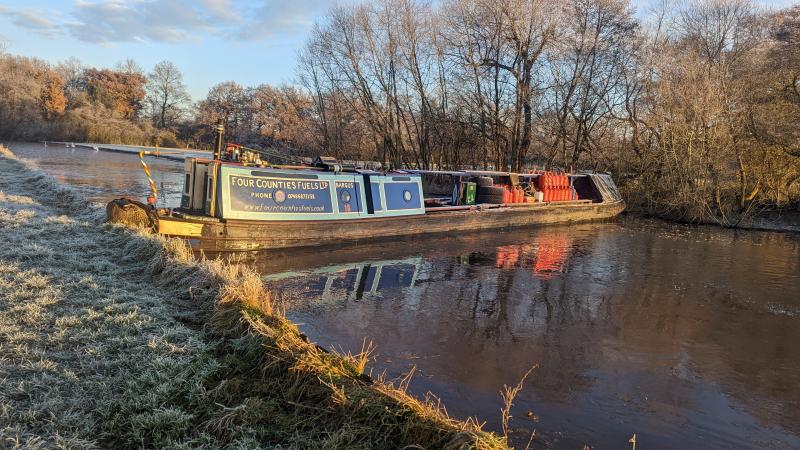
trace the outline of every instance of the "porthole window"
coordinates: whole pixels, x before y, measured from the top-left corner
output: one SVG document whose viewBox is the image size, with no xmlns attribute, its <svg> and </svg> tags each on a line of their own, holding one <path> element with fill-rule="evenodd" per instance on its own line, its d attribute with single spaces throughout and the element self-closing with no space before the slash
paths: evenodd
<svg viewBox="0 0 800 450">
<path fill-rule="evenodd" d="M 413 196 L 413 194 L 408 190 L 404 190 L 403 193 L 403 198 L 406 202 L 410 202 L 412 200 Z"/>
<path fill-rule="evenodd" d="M 274 193 L 274 199 L 276 203 L 283 203 L 286 199 L 286 195 L 285 191 L 281 190 L 276 190 Z"/>
<path fill-rule="evenodd" d="M 351 195 L 349 191 L 345 190 L 341 192 L 340 197 L 341 201 L 344 203 L 349 203 L 351 199 Z"/>
</svg>

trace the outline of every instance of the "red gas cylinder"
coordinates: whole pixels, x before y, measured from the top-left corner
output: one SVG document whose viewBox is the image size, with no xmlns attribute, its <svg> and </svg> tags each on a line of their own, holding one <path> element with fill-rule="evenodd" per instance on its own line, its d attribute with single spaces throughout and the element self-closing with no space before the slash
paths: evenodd
<svg viewBox="0 0 800 450">
<path fill-rule="evenodd" d="M 498 268 L 502 268 L 505 264 L 507 257 L 505 250 L 502 250 L 502 246 L 500 249 L 499 247 L 496 256 L 496 267 Z"/>
<path fill-rule="evenodd" d="M 511 191 L 507 185 L 503 190 L 503 196 L 502 200 L 504 204 L 506 204 L 511 203 L 513 199 Z"/>
<path fill-rule="evenodd" d="M 517 187 L 515 191 L 515 203 L 523 203 L 524 201 L 524 192 L 521 188 Z"/>
</svg>

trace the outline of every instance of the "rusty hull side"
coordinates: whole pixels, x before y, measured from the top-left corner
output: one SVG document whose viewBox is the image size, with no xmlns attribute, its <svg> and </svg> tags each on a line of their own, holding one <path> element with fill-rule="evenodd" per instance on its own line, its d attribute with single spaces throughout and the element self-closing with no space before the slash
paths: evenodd
<svg viewBox="0 0 800 450">
<path fill-rule="evenodd" d="M 391 238 L 390 237 L 480 230 L 505 229 L 552 224 L 573 223 L 603 220 L 615 217 L 625 209 L 624 201 L 614 202 L 592 203 L 535 204 L 522 206 L 472 210 L 431 212 L 421 215 L 398 217 L 324 221 L 257 221 L 235 220 L 212 222 L 203 222 L 172 217 L 161 217 L 159 221 L 159 234 L 189 239 L 197 249 L 215 252 L 262 250 L 276 248 L 303 247 Z"/>
</svg>

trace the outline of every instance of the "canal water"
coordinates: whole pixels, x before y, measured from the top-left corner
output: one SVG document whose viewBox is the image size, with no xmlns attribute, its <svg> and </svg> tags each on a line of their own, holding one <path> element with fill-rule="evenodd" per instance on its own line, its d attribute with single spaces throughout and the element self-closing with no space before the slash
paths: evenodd
<svg viewBox="0 0 800 450">
<path fill-rule="evenodd" d="M 58 181 L 76 186 L 80 190 L 92 201 L 103 203 L 123 195 L 145 199 L 150 192 L 150 186 L 137 155 L 123 153 L 100 151 L 82 147 L 68 148 L 63 144 L 11 143 L 6 145 L 18 156 L 35 161 L 38 166 L 54 176 Z M 180 205 L 182 183 L 183 163 L 166 159 L 147 156 L 145 160 L 151 171 L 153 179 L 159 192 L 159 206 Z"/>
<path fill-rule="evenodd" d="M 419 397 L 430 391 L 458 418 L 477 416 L 491 430 L 500 430 L 501 388 L 515 384 L 535 364 L 512 408 L 512 441 L 522 449 L 535 429 L 535 448 L 571 448 L 624 449 L 635 432 L 638 449 L 800 448 L 800 235 L 726 230 L 710 227 L 688 227 L 624 216 L 615 222 L 406 240 L 324 249 L 284 251 L 254 256 L 253 264 L 261 270 L 274 298 L 311 339 L 328 348 L 357 353 L 367 341 L 375 347 L 371 369 L 393 379 L 414 371 L 408 388 Z M 40 166 L 65 182 L 82 186 L 99 202 L 126 193 L 143 197 L 149 189 L 135 157 L 12 143 L 14 152 L 39 161 Z M 180 190 L 180 163 L 163 163 L 163 184 Z"/>
</svg>

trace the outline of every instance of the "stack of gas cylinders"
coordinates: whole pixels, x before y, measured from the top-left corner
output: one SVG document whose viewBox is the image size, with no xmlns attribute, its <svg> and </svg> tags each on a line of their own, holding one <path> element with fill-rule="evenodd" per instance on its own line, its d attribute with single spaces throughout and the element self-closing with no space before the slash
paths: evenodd
<svg viewBox="0 0 800 450">
<path fill-rule="evenodd" d="M 537 184 L 537 189 L 543 193 L 543 202 L 553 202 L 574 200 L 578 199 L 577 193 L 571 183 L 568 175 L 562 173 L 548 172 L 543 172 L 536 178 Z"/>
<path fill-rule="evenodd" d="M 522 203 L 526 202 L 525 193 L 523 189 L 519 187 L 505 186 L 503 192 L 503 204 L 516 203 Z"/>
</svg>

